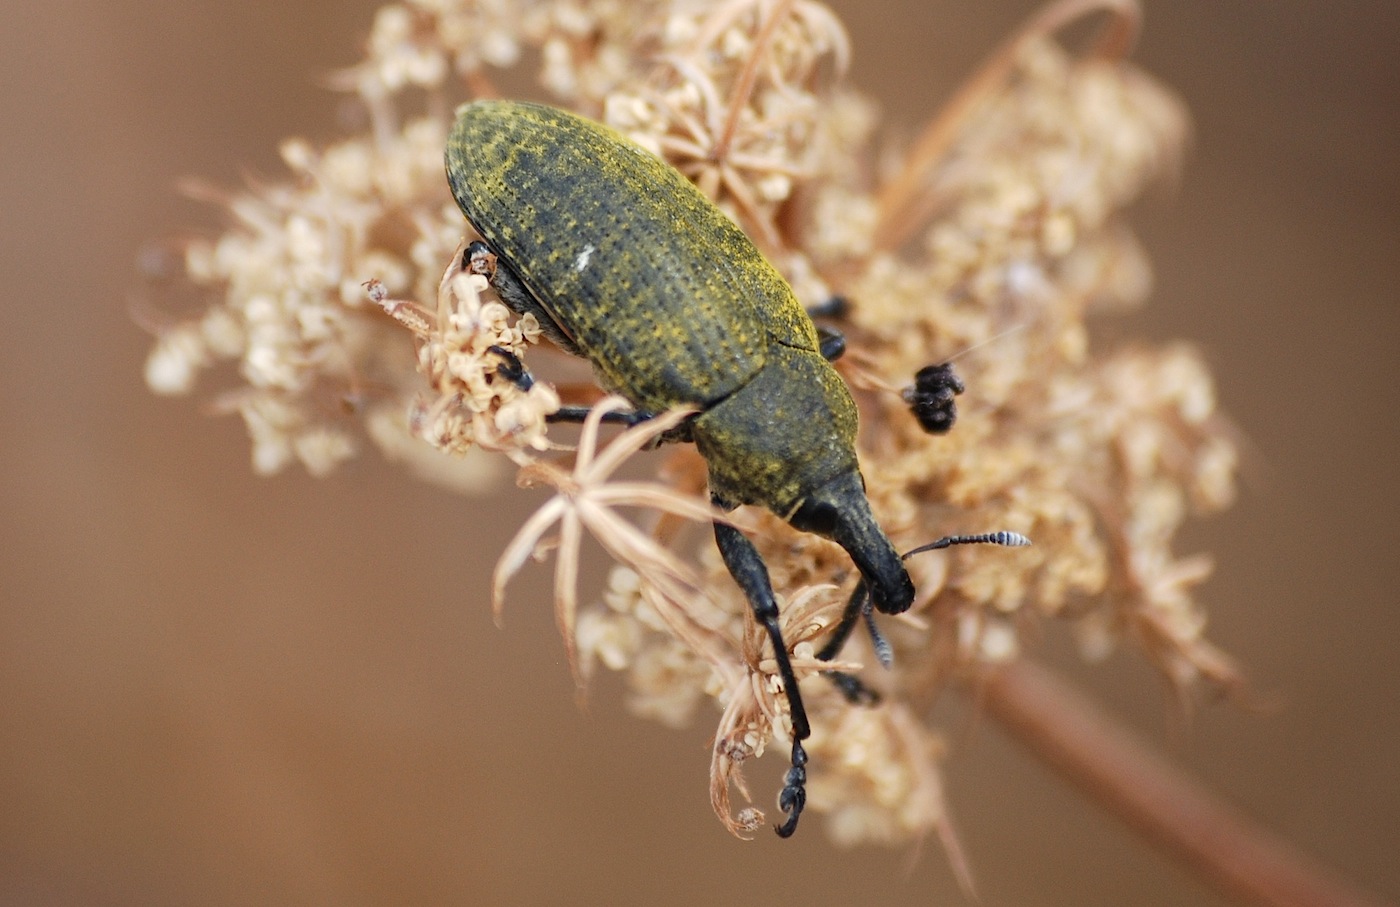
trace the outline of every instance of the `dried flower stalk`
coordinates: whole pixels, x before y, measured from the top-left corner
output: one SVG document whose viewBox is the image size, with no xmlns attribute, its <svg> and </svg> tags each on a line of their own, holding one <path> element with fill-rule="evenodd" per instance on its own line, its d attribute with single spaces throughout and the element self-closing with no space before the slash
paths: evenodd
<svg viewBox="0 0 1400 907">
<path fill-rule="evenodd" d="M 649 455 L 657 481 L 617 480 L 613 470 L 682 417 L 675 413 L 625 432 L 600 451 L 598 418 L 585 425 L 571 469 L 541 457 L 556 446 L 544 423 L 560 399 L 544 381 L 526 392 L 498 376 L 496 346 L 524 359 L 539 333 L 531 318 L 515 321 L 459 258 L 465 225 L 446 193 L 441 152 L 454 102 L 494 92 L 491 74 L 538 51 L 540 84 L 556 102 L 604 119 L 677 166 L 744 227 L 812 304 L 839 290 L 854 301 L 842 369 L 863 412 L 860 454 L 874 512 L 901 551 L 952 531 L 1006 528 L 1034 537 L 1034 549 L 947 551 L 910 562 L 920 596 L 909 614 L 887 623 L 896 669 L 865 674 L 884 697 L 879 707 L 855 708 L 813 674 L 829 666 L 813 657 L 855 577 L 841 549 L 766 514 L 731 514 L 758 543 L 784 605 L 783 626 L 812 720 L 809 809 L 826 815 L 836 840 L 900 842 L 937 832 L 961 867 L 937 772 L 943 738 L 922 717 L 940 687 L 1019 658 L 1025 628 L 1050 617 L 1069 623 L 1093 658 L 1124 642 L 1136 645 L 1178 689 L 1237 682 L 1232 662 L 1203 638 L 1205 618 L 1192 590 L 1210 571 L 1207 557 L 1177 557 L 1171 543 L 1187 514 L 1225 508 L 1233 497 L 1236 454 L 1201 358 L 1187 346 L 1097 348 L 1090 323 L 1143 303 L 1151 284 L 1148 262 L 1120 212 L 1177 160 L 1188 122 L 1176 98 L 1123 60 L 1138 14 L 1129 0 L 1061 0 L 1012 38 L 908 152 L 896 174 L 876 174 L 872 105 L 841 81 L 850 50 L 840 23 L 813 0 L 600 0 L 406 0 L 380 9 L 364 60 L 337 80 L 369 109 L 370 129 L 319 150 L 297 139 L 282 148 L 293 179 L 224 199 L 235 221 L 221 238 L 187 246 L 186 275 L 210 297 L 202 315 L 162 329 L 148 363 L 147 380 L 159 392 L 188 392 L 198 374 L 219 362 L 235 363 L 243 383 L 221 399 L 248 422 L 257 470 L 270 473 L 297 460 L 319 475 L 354 453 L 366 437 L 393 456 L 461 465 L 457 480 L 489 482 L 480 451 L 501 453 L 521 467 L 522 481 L 556 490 L 503 554 L 493 585 L 497 610 L 507 581 L 531 555 L 555 550 L 557 618 L 579 678 L 602 666 L 625 673 L 635 711 L 680 725 L 707 699 L 720 711 L 710 789 L 719 818 L 740 836 L 764 821 L 752 805 L 733 811 L 732 792 L 749 797 L 739 769 L 791 729 L 773 659 L 711 543 L 679 530 L 684 522 L 716 518 L 705 498 L 703 462 L 685 446 Z M 921 432 L 899 396 L 917 369 L 995 340 L 959 361 L 968 389 L 957 429 L 939 438 Z M 578 605 L 579 541 L 587 528 L 618 562 L 598 603 Z M 1051 37 L 1064 23 L 1099 9 L 1111 13 L 1110 36 L 1085 57 L 1070 56 Z M 856 642 L 843 669 L 857 670 L 871 653 Z M 651 510 L 651 518 L 628 522 L 617 507 Z"/>
</svg>

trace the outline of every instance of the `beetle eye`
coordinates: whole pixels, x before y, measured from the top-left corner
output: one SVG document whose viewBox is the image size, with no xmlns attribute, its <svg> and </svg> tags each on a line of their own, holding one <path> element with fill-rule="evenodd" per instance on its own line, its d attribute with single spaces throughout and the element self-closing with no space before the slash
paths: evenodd
<svg viewBox="0 0 1400 907">
<path fill-rule="evenodd" d="M 828 537 L 834 532 L 837 524 L 837 510 L 830 503 L 808 500 L 802 503 L 789 519 L 790 525 L 800 530 Z"/>
</svg>

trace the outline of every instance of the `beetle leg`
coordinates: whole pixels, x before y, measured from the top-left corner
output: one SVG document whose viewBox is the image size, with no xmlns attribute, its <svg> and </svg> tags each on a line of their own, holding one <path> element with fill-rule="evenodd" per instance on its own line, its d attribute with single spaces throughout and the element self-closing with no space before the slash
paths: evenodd
<svg viewBox="0 0 1400 907">
<path fill-rule="evenodd" d="M 529 391 L 534 385 L 533 377 L 524 366 L 518 356 L 503 347 L 496 345 L 490 345 L 487 350 L 502 359 L 502 363 L 496 367 L 496 373 L 513 384 L 523 392 Z"/>
<path fill-rule="evenodd" d="M 874 624 L 872 600 L 869 595 L 866 581 L 862 578 L 858 582 L 843 612 L 842 617 L 825 646 L 815 655 L 819 660 L 830 661 L 836 658 L 859 621 L 864 620 L 875 641 L 877 652 L 890 653 L 889 644 L 878 631 Z M 867 686 L 857 676 L 841 671 L 830 670 L 823 672 L 823 676 L 833 683 L 845 699 L 853 705 L 871 706 L 879 702 L 879 694 Z M 880 661 L 888 666 L 883 656 Z"/>
<path fill-rule="evenodd" d="M 818 660 L 833 661 L 841 650 L 858 621 L 863 621 L 870 636 L 877 659 L 885 669 L 891 669 L 893 664 L 893 648 L 875 623 L 873 601 L 869 596 L 863 579 L 857 587 L 828 643 L 817 654 Z"/>
<path fill-rule="evenodd" d="M 868 593 L 868 585 L 863 577 L 858 581 L 840 619 L 827 643 L 816 655 L 819 660 L 828 661 L 834 660 L 840 652 L 852 631 L 863 614 L 870 612 L 872 601 Z"/>
<path fill-rule="evenodd" d="M 844 334 L 833 328 L 822 325 L 817 327 L 820 354 L 827 362 L 834 362 L 842 356 L 846 349 L 846 340 Z"/>
<path fill-rule="evenodd" d="M 946 362 L 921 368 L 915 375 L 915 384 L 904 391 L 903 397 L 923 429 L 930 434 L 945 434 L 952 428 L 957 415 L 954 397 L 964 392 L 966 386 L 953 371 L 951 363 Z"/>
<path fill-rule="evenodd" d="M 850 302 L 846 297 L 839 295 L 833 295 L 824 301 L 805 309 L 811 318 L 819 318 L 844 319 L 849 312 Z"/>
<path fill-rule="evenodd" d="M 837 329 L 823 325 L 818 325 L 817 330 L 819 341 L 819 352 L 826 361 L 833 362 L 840 358 L 846 350 L 845 336 Z M 834 295 L 823 302 L 806 309 L 807 314 L 814 320 L 820 318 L 841 320 L 845 318 L 849 310 L 849 302 L 844 296 Z"/>
<path fill-rule="evenodd" d="M 591 411 L 591 406 L 565 405 L 555 412 L 546 416 L 546 423 L 581 423 L 587 418 Z M 654 414 L 646 412 L 628 411 L 610 411 L 602 415 L 601 421 L 610 424 L 618 424 L 630 427 L 653 418 Z"/>
<path fill-rule="evenodd" d="M 763 626 L 771 641 L 789 705 L 793 738 L 791 766 L 785 777 L 784 786 L 779 797 L 779 806 L 787 815 L 786 821 L 775 829 L 780 837 L 788 837 L 795 831 L 806 800 L 805 785 L 807 756 L 801 742 L 809 736 L 810 730 L 799 688 L 779 622 L 780 615 L 767 570 L 757 549 L 741 532 L 727 524 L 716 522 L 714 528 L 717 545 L 724 562 L 750 603 L 755 619 Z M 724 507 L 723 501 L 715 500 L 717 506 Z"/>
<path fill-rule="evenodd" d="M 843 671 L 830 670 L 823 672 L 823 676 L 835 686 L 837 690 L 849 704 L 860 707 L 872 707 L 878 705 L 881 700 L 880 694 L 868 686 L 857 676 Z"/>
<path fill-rule="evenodd" d="M 519 357 L 499 345 L 491 345 L 487 350 L 504 360 L 495 370 L 501 377 L 514 384 L 522 391 L 529 391 L 534 384 L 534 378 L 524 366 Z M 591 410 L 589 406 L 563 406 L 555 412 L 546 416 L 546 423 L 583 423 Z M 602 415 L 602 421 L 611 424 L 619 424 L 629 427 L 652 418 L 656 415 L 649 412 L 627 411 L 612 411 Z"/>
</svg>

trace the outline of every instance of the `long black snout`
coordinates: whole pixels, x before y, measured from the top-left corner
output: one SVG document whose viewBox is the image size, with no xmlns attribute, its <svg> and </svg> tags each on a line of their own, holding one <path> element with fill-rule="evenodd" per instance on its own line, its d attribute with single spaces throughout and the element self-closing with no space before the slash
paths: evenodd
<svg viewBox="0 0 1400 907">
<path fill-rule="evenodd" d="M 794 527 L 830 538 L 846 550 L 869 586 L 875 608 L 881 612 L 892 614 L 904 612 L 911 606 L 915 593 L 914 586 L 897 552 L 875 520 L 858 471 L 852 470 L 837 476 L 811 495 L 799 506 L 790 519 Z"/>
</svg>

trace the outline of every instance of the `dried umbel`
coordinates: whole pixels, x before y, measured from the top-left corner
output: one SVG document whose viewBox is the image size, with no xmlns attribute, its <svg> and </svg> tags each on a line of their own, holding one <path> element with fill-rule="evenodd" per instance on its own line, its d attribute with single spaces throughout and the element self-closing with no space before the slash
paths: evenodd
<svg viewBox="0 0 1400 907">
<path fill-rule="evenodd" d="M 1176 99 L 1122 59 L 1138 15 L 1128 0 L 1055 2 L 1011 39 L 887 172 L 875 172 L 873 107 L 841 81 L 849 45 L 832 13 L 815 2 L 744 0 L 722 3 L 417 0 L 381 9 L 363 62 L 341 76 L 371 112 L 369 131 L 319 150 L 295 140 L 282 149 L 294 179 L 226 199 L 235 223 L 221 238 L 187 247 L 186 274 L 210 296 L 201 316 L 162 329 L 147 369 L 154 390 L 185 393 L 206 367 L 236 362 L 243 383 L 220 398 L 248 422 L 257 469 L 268 473 L 297 460 L 319 474 L 355 452 L 365 438 L 446 481 L 490 483 L 488 451 L 520 464 L 522 483 L 551 486 L 556 494 L 506 549 L 493 586 L 498 607 L 507 581 L 537 550 L 554 552 L 558 620 L 581 682 L 601 666 L 625 673 L 635 711 L 680 726 L 703 704 L 720 712 L 711 776 L 712 801 L 723 823 L 741 835 L 763 822 L 759 810 L 730 804 L 746 763 L 792 732 L 773 656 L 707 536 L 685 526 L 717 517 L 705 497 L 705 465 L 688 446 L 667 444 L 642 457 L 657 473 L 650 482 L 616 478 L 619 462 L 654 443 L 681 413 L 635 426 L 606 443 L 598 418 L 585 426 L 570 468 L 555 462 L 570 439 L 545 428 L 560 396 L 543 381 L 526 391 L 500 375 L 503 362 L 535 356 L 539 325 L 512 317 L 461 253 L 465 227 L 442 178 L 443 145 L 455 102 L 493 93 L 492 72 L 533 56 L 552 101 L 604 120 L 676 165 L 743 227 L 810 305 L 838 292 L 851 300 L 842 371 L 862 411 L 859 454 L 875 516 L 901 552 L 948 533 L 1007 528 L 1034 538 L 1031 549 L 934 551 L 907 561 L 919 593 L 913 609 L 883 627 L 894 648 L 894 670 L 863 670 L 880 704 L 854 707 L 817 673 L 834 665 L 815 658 L 856 577 L 842 549 L 763 512 L 730 514 L 757 543 L 783 602 L 782 626 L 812 721 L 809 803 L 840 841 L 902 841 L 934 831 L 953 848 L 938 770 L 942 739 L 923 717 L 940 688 L 1019 657 L 1025 629 L 1045 617 L 1068 622 L 1092 658 L 1125 641 L 1137 646 L 1177 688 L 1235 681 L 1230 661 L 1203 639 L 1204 615 L 1191 592 L 1210 570 L 1207 558 L 1175 556 L 1171 542 L 1186 516 L 1230 504 L 1237 458 L 1201 359 L 1187 346 L 1097 348 L 1090 325 L 1143 302 L 1151 285 L 1147 260 L 1120 212 L 1177 159 L 1187 123 Z M 957 363 L 965 384 L 957 427 L 941 437 L 923 432 L 905 400 L 917 371 L 970 350 Z M 579 541 L 587 528 L 617 562 L 598 603 L 578 607 Z M 1067 21 L 1106 10 L 1110 26 L 1091 52 L 1072 56 L 1051 39 Z M 854 671 L 874 660 L 867 644 L 854 640 L 834 667 Z"/>
</svg>

